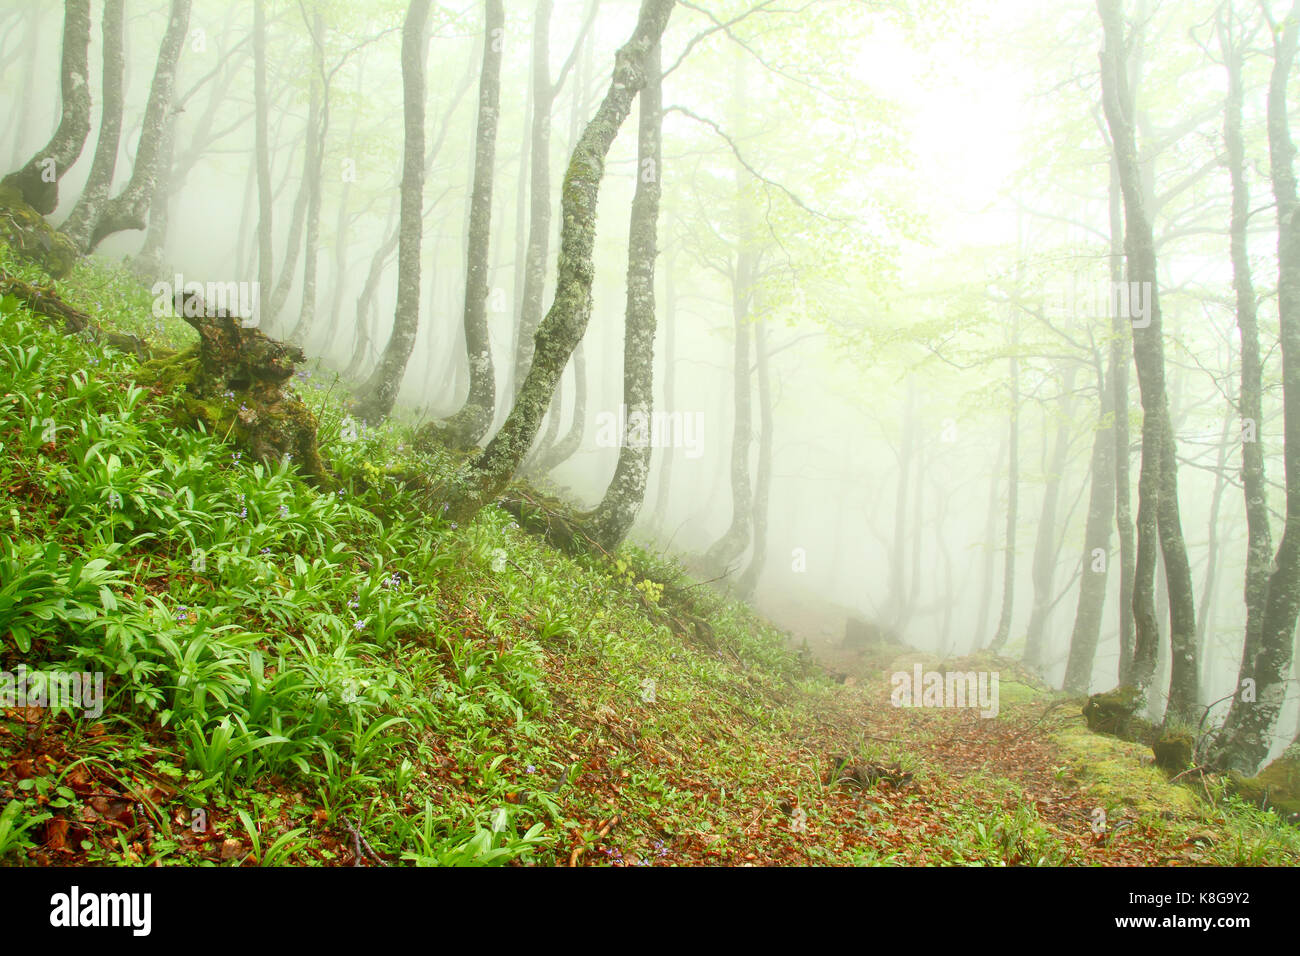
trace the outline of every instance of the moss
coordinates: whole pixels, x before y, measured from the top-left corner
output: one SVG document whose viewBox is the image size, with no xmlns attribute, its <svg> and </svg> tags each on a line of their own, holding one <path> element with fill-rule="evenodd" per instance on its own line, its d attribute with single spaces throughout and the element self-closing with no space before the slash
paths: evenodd
<svg viewBox="0 0 1300 956">
<path fill-rule="evenodd" d="M 282 388 L 282 383 L 293 371 L 284 347 L 254 330 L 242 330 L 240 345 L 227 354 L 217 354 L 211 335 L 202 337 L 201 344 L 176 355 L 146 362 L 141 376 L 148 384 L 178 394 L 175 415 L 180 424 L 203 428 L 213 434 L 229 439 L 253 458 L 274 466 L 288 454 L 300 472 L 322 488 L 331 484 L 317 445 L 315 416 L 298 397 Z"/>
<path fill-rule="evenodd" d="M 1128 740 L 1145 740 L 1154 738 L 1151 725 L 1136 715 L 1140 702 L 1140 696 L 1136 689 L 1126 684 L 1113 690 L 1090 696 L 1082 711 L 1089 729 L 1097 733 L 1110 734 Z"/>
<path fill-rule="evenodd" d="M 1156 766 L 1175 773 L 1180 773 L 1191 766 L 1195 745 L 1195 736 L 1187 731 L 1166 731 L 1152 746 Z"/>
<path fill-rule="evenodd" d="M 38 212 L 25 202 L 16 186 L 0 186 L 0 235 L 20 257 L 36 263 L 55 279 L 61 278 L 69 272 L 78 259 L 78 251 L 70 239 L 53 228 Z"/>
<path fill-rule="evenodd" d="M 1300 822 L 1300 746 L 1294 745 L 1255 776 L 1247 778 L 1235 773 L 1230 775 L 1229 782 L 1231 789 L 1244 799 L 1259 806 L 1276 808 L 1284 817 L 1292 822 Z"/>
<path fill-rule="evenodd" d="M 1201 804 L 1192 789 L 1170 781 L 1164 773 L 1148 763 L 1149 757 L 1146 747 L 1139 743 L 1097 734 L 1078 726 L 1071 726 L 1053 734 L 1050 738 L 1060 747 L 1081 787 L 1103 807 L 1127 806 L 1141 814 L 1158 815 L 1170 811 L 1180 814 L 1197 814 Z"/>
</svg>

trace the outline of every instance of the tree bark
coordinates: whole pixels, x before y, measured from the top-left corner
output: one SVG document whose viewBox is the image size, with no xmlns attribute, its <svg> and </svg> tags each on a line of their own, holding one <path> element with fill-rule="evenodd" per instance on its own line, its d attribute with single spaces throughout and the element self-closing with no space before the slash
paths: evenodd
<svg viewBox="0 0 1300 956">
<path fill-rule="evenodd" d="M 7 175 L 0 184 L 18 189 L 24 201 L 40 214 L 49 215 L 58 206 L 58 182 L 80 156 L 90 129 L 91 96 L 89 86 L 90 0 L 65 0 L 60 76 L 62 109 L 60 122 L 51 140 L 20 169 Z"/>
<path fill-rule="evenodd" d="M 401 188 L 398 251 L 398 286 L 394 322 L 388 343 L 380 359 L 374 387 L 354 408 L 355 416 L 372 423 L 380 422 L 391 412 L 418 330 L 425 157 L 425 66 L 427 40 L 425 28 L 431 0 L 411 0 L 403 26 L 401 60 L 403 80 L 404 129 L 403 173 Z"/>
<path fill-rule="evenodd" d="M 1022 660 L 1031 669 L 1041 673 L 1044 667 L 1047 628 L 1054 600 L 1056 566 L 1058 553 L 1057 512 L 1061 487 L 1068 459 L 1071 417 L 1073 413 L 1073 390 L 1077 368 L 1071 363 L 1064 371 L 1053 450 L 1045 485 L 1032 562 L 1033 603 L 1026 635 L 1026 644 Z"/>
<path fill-rule="evenodd" d="M 582 339 L 590 316 L 597 198 L 609 148 L 630 111 L 632 101 L 646 81 L 645 57 L 663 33 L 676 0 L 642 0 L 638 23 L 628 43 L 617 54 L 611 84 L 599 109 L 587 126 L 571 158 L 563 190 L 561 247 L 555 300 L 536 337 L 535 359 L 513 408 L 499 432 L 471 464 L 468 491 L 454 502 L 451 510 L 465 520 L 502 493 L 531 445 L 558 379 L 576 344 Z"/>
<path fill-rule="evenodd" d="M 92 230 L 87 252 L 93 250 L 108 236 L 120 231 L 145 229 L 156 178 L 159 174 L 174 95 L 176 71 L 181 49 L 188 31 L 192 0 L 172 0 L 168 25 L 161 41 L 130 180 L 121 192 L 106 202 Z"/>
<path fill-rule="evenodd" d="M 662 184 L 662 91 L 660 46 L 656 43 L 647 53 L 644 62 L 647 80 L 639 94 L 639 122 L 637 180 L 630 216 L 624 346 L 624 378 L 623 401 L 627 416 L 615 472 L 600 504 L 590 516 L 593 537 L 607 550 L 613 550 L 624 540 L 643 504 L 653 452 L 654 374 L 654 344 L 656 329 L 655 268 L 658 251 L 658 222 Z M 672 454 L 671 447 L 661 451 Z"/>
<path fill-rule="evenodd" d="M 80 251 L 88 246 L 91 229 L 98 218 L 111 189 L 120 142 L 123 114 L 123 84 L 124 62 L 123 44 L 124 0 L 105 0 L 102 27 L 103 50 L 101 123 L 90 173 L 81 195 L 61 230 L 70 238 Z"/>
<path fill-rule="evenodd" d="M 484 50 L 481 70 L 473 187 L 468 230 L 468 255 L 463 320 L 469 371 L 469 392 L 463 408 L 444 424 L 455 440 L 463 445 L 476 445 L 487 433 L 495 415 L 495 373 L 487 322 L 487 301 L 489 293 L 489 258 L 496 141 L 500 115 L 500 79 L 505 16 L 502 0 L 487 0 Z"/>
<path fill-rule="evenodd" d="M 759 445 L 752 521 L 753 531 L 753 548 L 749 562 L 737 585 L 738 594 L 747 599 L 752 599 L 763 571 L 767 557 L 768 527 L 774 432 L 773 404 L 771 390 L 766 323 L 761 320 L 755 324 L 754 333 L 760 418 Z"/>
<path fill-rule="evenodd" d="M 1019 378 L 1019 313 L 1012 313 L 1011 351 L 1009 362 L 1010 417 L 1008 449 L 1008 501 L 1007 506 L 1002 601 L 998 625 L 989 650 L 999 654 L 1009 637 L 1014 607 L 1016 533 L 1018 520 L 1019 448 L 1020 383 Z"/>
<path fill-rule="evenodd" d="M 1142 455 L 1139 483 L 1138 538 L 1134 593 L 1136 634 L 1134 687 L 1145 704 L 1159 636 L 1154 605 L 1154 580 L 1157 547 L 1164 560 L 1170 605 L 1171 681 L 1166 719 L 1194 721 L 1198 692 L 1195 616 L 1189 564 L 1181 528 L 1177 490 L 1175 441 L 1166 393 L 1162 332 L 1153 231 L 1145 206 L 1128 83 L 1123 70 L 1124 31 L 1120 0 L 1097 0 L 1105 38 L 1102 60 L 1103 105 L 1117 163 L 1126 216 L 1125 237 L 1128 283 L 1147 302 L 1148 312 L 1133 329 L 1134 352 L 1144 413 Z M 1129 318 L 1134 318 L 1130 303 Z"/>
<path fill-rule="evenodd" d="M 1065 692 L 1086 695 L 1090 686 L 1103 617 L 1109 571 L 1111 527 L 1115 506 L 1115 446 L 1113 432 L 1115 421 L 1113 392 L 1106 381 L 1099 355 L 1096 361 L 1100 414 L 1092 448 L 1088 513 L 1086 521 L 1082 577 L 1063 685 Z M 1096 566 L 1095 557 L 1101 551 L 1100 570 Z"/>
<path fill-rule="evenodd" d="M 1268 93 L 1267 116 L 1270 168 L 1278 228 L 1278 305 L 1282 362 L 1286 512 L 1285 525 L 1269 578 L 1257 649 L 1250 675 L 1255 684 L 1255 702 L 1244 701 L 1239 691 L 1211 755 L 1214 764 L 1252 774 L 1269 753 L 1272 733 L 1284 701 L 1297 620 L 1300 615 L 1300 220 L 1300 206 L 1293 164 L 1295 152 L 1287 118 L 1286 87 L 1300 42 L 1300 0 L 1295 0 L 1285 21 L 1274 30 L 1274 60 Z"/>
</svg>

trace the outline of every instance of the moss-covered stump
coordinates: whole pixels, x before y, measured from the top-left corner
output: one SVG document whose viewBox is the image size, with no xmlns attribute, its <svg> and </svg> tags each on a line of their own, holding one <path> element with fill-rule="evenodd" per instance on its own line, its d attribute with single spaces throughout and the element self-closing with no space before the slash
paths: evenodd
<svg viewBox="0 0 1300 956">
<path fill-rule="evenodd" d="M 0 186 L 0 238 L 7 242 L 20 257 L 38 264 L 53 278 L 61 278 L 69 272 L 78 258 L 77 248 L 64 234 L 57 231 L 40 214 L 24 201 L 18 189 L 11 185 Z"/>
<path fill-rule="evenodd" d="M 1229 784 L 1232 790 L 1244 799 L 1261 807 L 1273 807 L 1289 822 L 1300 823 L 1300 745 L 1292 745 L 1290 748 L 1255 776 L 1247 778 L 1235 773 L 1229 774 Z"/>
<path fill-rule="evenodd" d="M 284 386 L 305 354 L 297 347 L 273 340 L 255 328 L 244 328 L 238 318 L 226 315 L 184 317 L 200 333 L 199 345 L 171 358 L 155 360 L 145 366 L 158 386 L 181 393 L 177 412 L 186 425 L 202 424 L 209 432 L 230 438 L 253 458 L 275 466 L 287 455 L 305 477 L 322 487 L 332 483 L 317 446 L 317 422 L 307 406 Z"/>
<path fill-rule="evenodd" d="M 1195 743 L 1194 735 L 1186 731 L 1166 731 L 1152 745 L 1156 766 L 1171 772 L 1180 773 L 1192 766 Z"/>
<path fill-rule="evenodd" d="M 1158 736 L 1149 723 L 1137 715 L 1140 700 L 1136 690 L 1128 686 L 1122 686 L 1113 690 L 1090 696 L 1082 711 L 1088 727 L 1092 732 L 1109 734 L 1126 740 L 1152 743 Z"/>
</svg>

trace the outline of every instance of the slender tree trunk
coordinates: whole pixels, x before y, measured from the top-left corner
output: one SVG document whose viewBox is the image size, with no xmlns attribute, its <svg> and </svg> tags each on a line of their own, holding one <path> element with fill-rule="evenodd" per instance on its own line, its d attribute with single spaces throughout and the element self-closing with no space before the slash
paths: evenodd
<svg viewBox="0 0 1300 956">
<path fill-rule="evenodd" d="M 1008 486 L 1002 601 L 998 625 L 989 650 L 999 653 L 1009 638 L 1014 606 L 1015 558 L 1018 516 L 1020 385 L 1019 378 L 1019 314 L 1012 313 L 1011 353 L 1009 358 L 1010 408 Z"/>
<path fill-rule="evenodd" d="M 163 162 L 170 164 L 170 156 L 163 156 L 167 127 L 170 121 L 174 96 L 176 71 L 181 49 L 187 35 L 191 9 L 191 0 L 172 0 L 168 25 L 161 42 L 130 179 L 121 192 L 106 202 L 92 230 L 88 250 L 92 250 L 108 236 L 120 231 L 145 229 L 156 177 L 160 174 Z"/>
<path fill-rule="evenodd" d="M 1054 600 L 1056 567 L 1058 552 L 1057 512 L 1061 487 L 1068 460 L 1070 429 L 1074 400 L 1073 391 L 1077 368 L 1071 363 L 1063 373 L 1058 421 L 1039 519 L 1032 565 L 1033 601 L 1030 620 L 1026 633 L 1026 645 L 1022 659 L 1028 668 L 1041 673 L 1045 665 L 1048 624 Z"/>
<path fill-rule="evenodd" d="M 1131 302 L 1128 314 L 1134 320 L 1134 351 L 1144 412 L 1142 460 L 1139 482 L 1138 541 L 1134 595 L 1136 634 L 1134 684 L 1142 702 L 1150 686 L 1150 669 L 1159 637 L 1154 606 L 1154 578 L 1157 547 L 1163 557 L 1170 603 L 1171 681 L 1167 719 L 1192 721 L 1198 702 L 1195 615 L 1189 565 L 1180 524 L 1174 436 L 1166 392 L 1161 315 L 1158 295 L 1154 238 L 1145 207 L 1127 78 L 1121 68 L 1124 33 L 1120 0 L 1097 0 L 1106 40 L 1102 56 L 1103 103 L 1118 167 L 1126 217 L 1125 239 L 1128 282 L 1148 308 L 1139 323 Z"/>
<path fill-rule="evenodd" d="M 1238 682 L 1239 689 L 1230 706 L 1221 733 L 1230 743 L 1241 723 L 1241 711 L 1254 703 L 1241 700 L 1241 681 L 1254 679 L 1255 658 L 1258 651 L 1265 616 L 1273 552 L 1263 448 L 1259 433 L 1263 423 L 1262 398 L 1263 393 L 1256 297 L 1250 267 L 1247 242 L 1249 195 L 1245 177 L 1245 158 L 1242 131 L 1242 43 L 1230 40 L 1233 21 L 1230 5 L 1227 17 L 1219 25 L 1230 87 L 1225 106 L 1225 145 L 1232 186 L 1230 236 L 1237 318 L 1241 344 L 1241 380 L 1238 408 L 1241 428 L 1242 476 L 1246 507 L 1248 545 L 1245 584 L 1246 623 Z"/>
<path fill-rule="evenodd" d="M 273 278 L 273 208 L 268 121 L 269 117 L 269 98 L 267 88 L 265 0 L 254 0 L 254 57 L 255 141 L 254 148 L 257 177 L 259 217 L 258 224 L 258 271 L 260 295 L 259 315 L 264 317 L 269 313 Z"/>
<path fill-rule="evenodd" d="M 1254 682 L 1254 702 L 1249 702 L 1239 690 L 1211 757 L 1215 764 L 1252 774 L 1270 752 L 1271 736 L 1284 701 L 1292 659 L 1294 636 L 1300 611 L 1300 219 L 1300 206 L 1293 164 L 1295 149 L 1290 133 L 1286 100 L 1287 84 L 1300 44 L 1300 0 L 1295 0 L 1285 21 L 1274 30 L 1274 62 L 1270 79 L 1267 110 L 1270 168 L 1278 228 L 1278 305 L 1282 361 L 1286 522 L 1268 581 L 1264 613 L 1250 677 Z"/>
<path fill-rule="evenodd" d="M 647 52 L 644 63 L 647 79 L 639 95 L 639 124 L 637 182 L 630 217 L 624 354 L 624 378 L 623 401 L 627 417 L 615 472 L 600 504 L 590 516 L 593 535 L 607 550 L 614 550 L 626 536 L 643 504 L 653 451 L 654 389 L 654 341 L 656 329 L 655 273 L 662 170 L 662 91 L 660 46 L 656 44 Z"/>
<path fill-rule="evenodd" d="M 58 182 L 80 156 L 90 129 L 91 98 L 89 84 L 90 0 L 65 0 L 63 35 L 60 74 L 62 108 L 60 122 L 51 140 L 20 169 L 7 175 L 0 185 L 15 187 L 31 207 L 43 215 L 50 215 L 58 205 Z"/>
<path fill-rule="evenodd" d="M 452 512 L 466 520 L 502 492 L 530 448 L 563 368 L 585 332 L 590 315 L 597 197 L 608 151 L 631 107 L 632 99 L 646 82 L 645 56 L 663 34 L 675 0 L 643 0 L 637 25 L 629 42 L 617 54 L 612 80 L 604 101 L 587 127 L 570 161 L 563 191 L 561 245 L 555 301 L 537 333 L 535 358 L 514 406 L 502 428 L 471 465 L 468 492 L 453 504 Z"/>
<path fill-rule="evenodd" d="M 670 416 L 675 413 L 675 353 L 676 293 L 673 263 L 674 257 L 670 251 L 665 260 L 665 295 L 663 405 L 665 412 Z M 653 515 L 653 524 L 658 530 L 663 528 L 671 486 L 672 465 L 675 455 L 662 451 L 659 457 L 661 461 Z"/>
<path fill-rule="evenodd" d="M 486 311 L 489 288 L 489 255 L 496 144 L 500 112 L 500 77 L 505 16 L 502 0 L 487 0 L 484 49 L 481 73 L 473 187 L 468 232 L 468 255 L 463 322 L 469 370 L 469 392 L 464 406 L 445 426 L 457 442 L 463 445 L 475 445 L 486 435 L 495 415 L 495 375 Z"/>
<path fill-rule="evenodd" d="M 430 0 L 411 0 L 403 26 L 401 58 L 403 81 L 404 125 L 403 174 L 401 188 L 398 252 L 398 286 L 394 322 L 388 343 L 380 359 L 373 387 L 353 409 L 357 417 L 375 424 L 387 417 L 393 407 L 418 330 L 425 156 L 425 64 L 427 41 L 425 26 L 429 14 Z"/>
<path fill-rule="evenodd" d="M 975 624 L 972 650 L 978 649 L 987 630 L 993 591 L 996 549 L 994 539 L 996 535 L 1001 475 L 1007 451 L 1007 445 L 1004 440 L 999 446 L 997 458 L 989 482 L 989 501 L 983 538 L 983 556 L 982 585 L 980 589 L 980 602 Z"/>
<path fill-rule="evenodd" d="M 1119 597 L 1119 647 L 1118 680 L 1121 685 L 1131 684 L 1135 649 L 1135 626 L 1133 598 L 1135 571 L 1135 530 L 1131 501 L 1129 394 L 1130 330 L 1128 320 L 1114 308 L 1111 315 L 1111 336 L 1108 364 L 1113 409 L 1115 514 L 1120 564 Z M 1116 290 L 1124 279 L 1122 202 L 1117 163 L 1112 159 L 1110 165 L 1109 209 L 1110 231 L 1110 266 L 1111 288 Z"/>
<path fill-rule="evenodd" d="M 755 324 L 754 333 L 760 417 L 759 448 L 754 499 L 753 522 L 754 537 L 751 558 L 737 585 L 739 594 L 748 599 L 753 597 L 762 574 L 767 557 L 768 527 L 774 432 L 773 400 L 771 392 L 766 323 L 761 320 Z"/>
<path fill-rule="evenodd" d="M 103 53 L 101 123 L 90 173 L 81 195 L 61 229 L 81 251 L 88 247 L 91 232 L 111 189 L 120 143 L 123 115 L 123 91 L 124 57 L 123 44 L 124 0 L 105 0 L 102 28 Z"/>
<path fill-rule="evenodd" d="M 314 143 L 310 173 L 306 183 L 307 195 L 306 230 L 302 300 L 298 319 L 289 336 L 290 342 L 301 343 L 315 320 L 319 263 L 320 225 L 323 200 L 323 168 L 326 140 L 330 116 L 330 75 L 325 71 L 324 54 L 325 23 L 318 6 L 314 9 L 312 31 L 315 73 L 313 81 L 319 91 L 320 103 L 318 126 L 308 132 Z"/>
<path fill-rule="evenodd" d="M 323 145 L 320 139 L 323 98 L 321 87 L 313 79 L 309 96 L 308 116 L 303 136 L 304 148 L 303 175 L 292 208 L 283 264 L 271 295 L 269 313 L 262 318 L 267 326 L 277 321 L 283 309 L 296 278 L 298 262 L 304 247 L 303 236 L 314 189 L 319 188 L 321 158 Z"/>
<path fill-rule="evenodd" d="M 1096 362 L 1098 391 L 1100 402 L 1100 419 L 1094 438 L 1091 461 L 1089 501 L 1085 532 L 1085 548 L 1080 588 L 1063 685 L 1065 692 L 1086 695 L 1090 686 L 1103 617 L 1109 571 L 1111 527 L 1115 506 L 1114 486 L 1116 473 L 1114 460 L 1115 448 L 1113 433 L 1115 422 L 1113 393 L 1105 379 L 1099 355 Z"/>
</svg>

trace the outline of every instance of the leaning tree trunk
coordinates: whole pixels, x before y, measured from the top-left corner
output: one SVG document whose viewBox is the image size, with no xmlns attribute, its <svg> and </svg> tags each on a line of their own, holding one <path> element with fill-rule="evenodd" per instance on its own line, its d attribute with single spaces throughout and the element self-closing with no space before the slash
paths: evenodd
<svg viewBox="0 0 1300 956">
<path fill-rule="evenodd" d="M 7 175 L 0 185 L 17 188 L 25 202 L 42 215 L 50 215 L 58 205 L 58 182 L 80 156 L 90 129 L 91 98 L 89 86 L 90 0 L 65 0 L 62 52 L 60 72 L 62 111 L 59 125 L 50 141 L 20 169 Z"/>
<path fill-rule="evenodd" d="M 1083 567 L 1075 619 L 1070 641 L 1063 687 L 1067 693 L 1082 694 L 1089 690 L 1103 616 L 1109 570 L 1111 527 L 1115 504 L 1114 491 L 1115 476 L 1114 455 L 1114 400 L 1098 354 L 1095 361 L 1100 405 L 1100 419 L 1094 438 L 1091 460 L 1089 502 L 1085 528 Z"/>
<path fill-rule="evenodd" d="M 662 172 L 662 70 L 659 44 L 654 45 L 643 60 L 647 78 L 639 97 L 638 177 L 630 216 L 624 356 L 624 380 L 623 403 L 626 409 L 625 430 L 621 440 L 615 473 L 599 506 L 589 515 L 593 537 L 607 550 L 614 550 L 626 536 L 643 504 L 653 451 L 652 432 L 654 405 L 655 274 Z"/>
<path fill-rule="evenodd" d="M 1293 640 L 1300 609 L 1300 220 L 1300 206 L 1293 164 L 1295 149 L 1290 134 L 1286 101 L 1286 85 L 1300 45 L 1300 0 L 1295 1 L 1285 21 L 1274 34 L 1274 59 L 1268 95 L 1267 118 L 1271 178 L 1276 207 L 1278 238 L 1278 305 L 1283 373 L 1284 447 L 1283 455 L 1286 491 L 1286 522 L 1269 579 L 1258 649 L 1253 662 L 1254 702 L 1244 700 L 1245 694 L 1239 692 L 1211 758 L 1216 764 L 1252 774 L 1270 751 L 1272 732 L 1283 705 L 1293 652 Z"/>
<path fill-rule="evenodd" d="M 1119 0 L 1097 0 L 1105 36 L 1102 63 L 1103 104 L 1117 163 L 1125 211 L 1125 244 L 1129 287 L 1147 299 L 1148 311 L 1141 325 L 1134 323 L 1134 354 L 1144 412 L 1142 458 L 1139 482 L 1138 541 L 1134 593 L 1136 640 L 1133 682 L 1140 710 L 1145 705 L 1159 637 L 1154 601 L 1154 579 L 1157 548 L 1163 556 L 1170 604 L 1171 681 L 1166 719 L 1194 720 L 1198 683 L 1195 614 L 1189 564 L 1180 524 L 1174 436 L 1166 391 L 1161 317 L 1158 293 L 1153 230 L 1146 211 L 1132 115 L 1133 108 L 1121 62 L 1125 34 Z"/>
<path fill-rule="evenodd" d="M 156 177 L 161 164 L 166 128 L 169 122 L 174 95 L 176 71 L 181 49 L 187 34 L 192 0 L 172 0 L 169 22 L 161 42 L 130 179 L 122 191 L 106 202 L 91 232 L 88 251 L 93 250 L 108 236 L 120 231 L 145 229 Z"/>
<path fill-rule="evenodd" d="M 489 258 L 496 143 L 500 114 L 500 78 L 505 14 L 502 0 L 487 0 L 483 59 L 481 69 L 473 186 L 468 231 L 468 252 L 463 320 L 469 372 L 469 389 L 466 401 L 460 411 L 444 424 L 454 442 L 467 446 L 477 444 L 486 434 L 495 416 L 495 373 L 487 321 L 487 301 L 489 293 Z"/>
<path fill-rule="evenodd" d="M 571 158 L 562 193 L 562 231 L 555 301 L 537 333 L 535 358 L 513 408 L 499 432 L 470 466 L 467 492 L 453 503 L 453 512 L 465 520 L 501 494 L 529 450 L 562 370 L 585 330 L 591 313 L 594 239 L 599 188 L 609 150 L 647 76 L 645 57 L 662 35 L 676 0 L 642 0 L 638 23 L 629 41 L 617 54 L 611 84 L 601 105 L 587 126 Z"/>
<path fill-rule="evenodd" d="M 393 328 L 373 379 L 374 385 L 355 406 L 354 415 L 373 424 L 386 418 L 394 404 L 408 360 L 413 350 L 418 324 L 420 281 L 420 251 L 422 238 L 425 128 L 425 62 L 426 40 L 425 25 L 429 14 L 430 0 L 412 0 L 403 27 L 401 60 L 404 92 L 404 145 L 398 249 L 398 288 Z"/>
<path fill-rule="evenodd" d="M 82 251 L 88 246 L 91 231 L 110 192 L 120 143 L 123 115 L 123 84 L 124 62 L 123 44 L 124 0 L 106 0 L 103 14 L 102 33 L 103 50 L 101 123 L 91 170 L 81 195 L 61 230 Z"/>
</svg>

